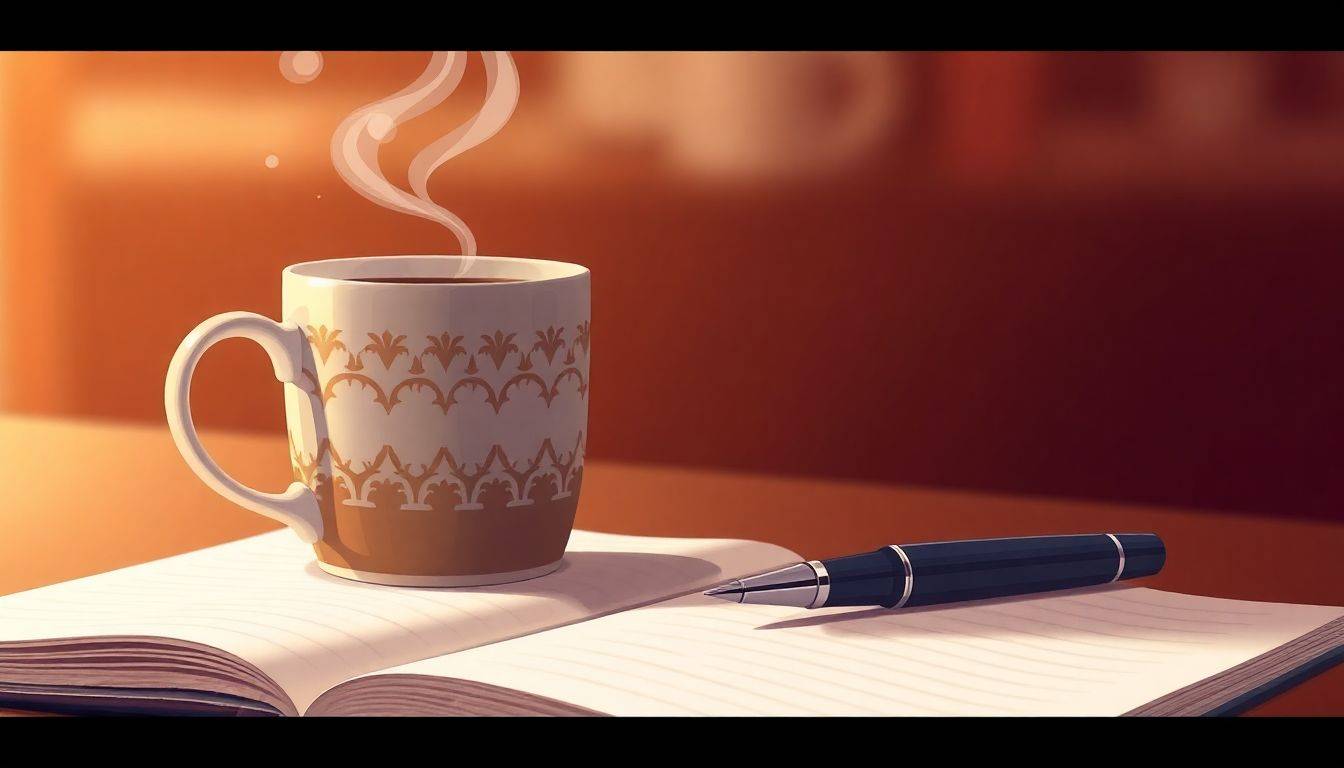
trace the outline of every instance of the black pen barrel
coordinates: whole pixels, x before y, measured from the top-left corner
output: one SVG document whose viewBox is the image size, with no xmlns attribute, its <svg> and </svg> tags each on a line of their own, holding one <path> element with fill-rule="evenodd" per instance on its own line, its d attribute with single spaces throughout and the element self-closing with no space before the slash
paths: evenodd
<svg viewBox="0 0 1344 768">
<path fill-rule="evenodd" d="M 958 541 L 889 546 L 870 553 L 821 561 L 830 583 L 825 606 L 860 606 L 911 607 L 1034 593 L 1096 585 L 1158 573 L 1165 561 L 1165 548 L 1160 538 L 1152 533 L 1046 536 Z"/>
</svg>

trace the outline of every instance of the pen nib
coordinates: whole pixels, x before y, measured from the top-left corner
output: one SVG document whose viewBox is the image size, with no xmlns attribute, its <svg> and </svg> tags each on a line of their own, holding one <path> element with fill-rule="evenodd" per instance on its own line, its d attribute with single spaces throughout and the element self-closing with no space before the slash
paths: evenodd
<svg viewBox="0 0 1344 768">
<path fill-rule="evenodd" d="M 737 580 L 733 581 L 708 590 L 703 593 L 706 596 L 716 597 L 720 599 L 729 600 L 736 602 L 741 602 L 744 589 L 742 583 Z"/>
</svg>

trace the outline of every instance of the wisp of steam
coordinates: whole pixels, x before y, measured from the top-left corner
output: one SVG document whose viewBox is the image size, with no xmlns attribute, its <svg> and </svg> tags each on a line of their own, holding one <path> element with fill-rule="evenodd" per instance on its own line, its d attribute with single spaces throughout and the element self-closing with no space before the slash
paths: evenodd
<svg viewBox="0 0 1344 768">
<path fill-rule="evenodd" d="M 516 107 L 520 89 L 517 68 L 508 52 L 481 52 L 486 74 L 486 91 L 483 106 L 466 121 L 419 151 L 410 163 L 408 175 L 409 191 L 388 182 L 380 168 L 378 154 L 380 145 L 391 139 L 397 126 L 426 112 L 443 102 L 458 87 L 467 66 L 468 52 L 433 52 L 425 70 L 414 82 L 391 96 L 358 108 L 343 120 L 332 137 L 331 156 L 336 171 L 356 192 L 380 205 L 440 223 L 455 234 L 463 255 L 476 256 L 476 239 L 461 218 L 431 200 L 428 190 L 428 179 L 443 163 L 489 139 L 505 125 Z"/>
</svg>

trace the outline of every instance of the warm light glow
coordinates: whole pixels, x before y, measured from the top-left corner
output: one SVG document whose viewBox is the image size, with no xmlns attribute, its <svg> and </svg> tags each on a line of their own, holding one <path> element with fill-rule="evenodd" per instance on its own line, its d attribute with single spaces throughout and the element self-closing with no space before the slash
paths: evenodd
<svg viewBox="0 0 1344 768">
<path fill-rule="evenodd" d="M 518 53 L 521 96 L 506 129 L 436 170 L 427 190 L 477 231 L 484 252 L 577 261 L 593 268 L 605 371 L 626 380 L 602 388 L 592 427 L 611 459 L 669 461 L 912 482 L 1209 504 L 1234 509 L 1331 515 L 1344 503 L 1344 482 L 1331 485 L 1333 453 L 1344 419 L 1323 391 L 1344 387 L 1344 358 L 1335 353 L 1338 197 L 1344 182 L 1344 54 L 1334 53 L 1011 52 L 882 53 Z M 350 189 L 332 165 L 331 137 L 346 116 L 410 83 L 426 67 L 428 52 L 288 51 L 298 83 L 280 70 L 281 52 L 0 52 L 0 366 L 3 409 L 163 424 L 162 374 L 184 333 L 207 314 L 237 307 L 279 316 L 278 268 L 293 261 L 378 253 L 446 253 L 456 245 L 440 225 L 383 210 Z M 371 109 L 350 140 L 377 152 L 384 178 L 414 196 L 412 160 L 483 106 L 487 76 L 474 54 L 457 93 L 415 119 L 384 106 Z M 202 424 L 277 432 L 283 405 L 264 353 L 243 342 L 209 354 L 195 396 Z M 715 424 L 713 441 L 689 425 Z"/>
<path fill-rule="evenodd" d="M 7 221 L 11 207 L 6 195 L 9 170 L 6 154 L 9 143 L 6 134 L 11 113 L 7 92 L 10 64 L 14 53 L 0 53 L 0 410 L 8 405 L 7 383 L 9 376 L 9 358 L 7 348 L 10 322 L 6 292 L 7 274 L 9 269 L 8 258 Z"/>
<path fill-rule="evenodd" d="M 320 139 L 331 131 L 327 114 L 340 108 L 306 98 L 301 100 L 252 96 L 224 99 L 214 94 L 201 94 L 173 89 L 111 91 L 105 88 L 74 103 L 71 110 L 70 147 L 72 162 L 83 170 L 141 172 L 168 168 L 179 172 L 185 165 L 197 170 L 250 172 L 258 167 L 257 158 L 283 154 L 287 163 L 319 170 L 328 162 L 325 143 Z"/>
<path fill-rule="evenodd" d="M 327 173 L 331 162 L 328 143 L 334 124 L 368 94 L 346 92 L 323 96 L 306 93 L 300 98 L 238 95 L 224 98 L 214 94 L 164 88 L 104 89 L 74 99 L 69 110 L 69 150 L 71 163 L 83 173 L 142 174 L 182 171 L 187 166 L 195 173 L 247 175 L 263 167 L 257 160 L 272 154 L 282 158 L 287 168 L 307 173 Z M 561 169 L 576 160 L 563 153 L 563 141 L 543 123 L 523 123 L 498 138 L 510 148 L 481 158 L 476 152 L 454 159 L 454 168 L 481 174 L 487 167 L 491 176 L 524 172 L 532 179 L 537 173 Z M 397 128 L 372 119 L 366 129 L 374 139 L 385 145 L 397 137 Z"/>
</svg>

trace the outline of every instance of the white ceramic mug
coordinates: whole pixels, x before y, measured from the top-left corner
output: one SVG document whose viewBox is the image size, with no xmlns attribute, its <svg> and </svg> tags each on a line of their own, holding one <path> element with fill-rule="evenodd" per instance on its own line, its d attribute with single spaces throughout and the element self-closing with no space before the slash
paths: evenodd
<svg viewBox="0 0 1344 768">
<path fill-rule="evenodd" d="M 490 257 L 394 256 L 307 262 L 286 267 L 282 275 L 284 323 L 247 312 L 222 313 L 203 322 L 184 339 L 170 365 L 164 394 L 171 433 L 188 464 L 212 489 L 239 505 L 284 522 L 314 547 L 322 569 L 345 578 L 399 585 L 458 586 L 509 582 L 542 575 L 558 568 L 573 524 L 582 474 L 587 415 L 590 337 L 590 276 L 586 267 L 558 262 Z M 209 347 L 230 336 L 253 339 L 266 350 L 284 387 L 294 482 L 283 494 L 264 493 L 244 486 L 225 473 L 204 451 L 190 418 L 189 391 L 194 366 Z"/>
</svg>

